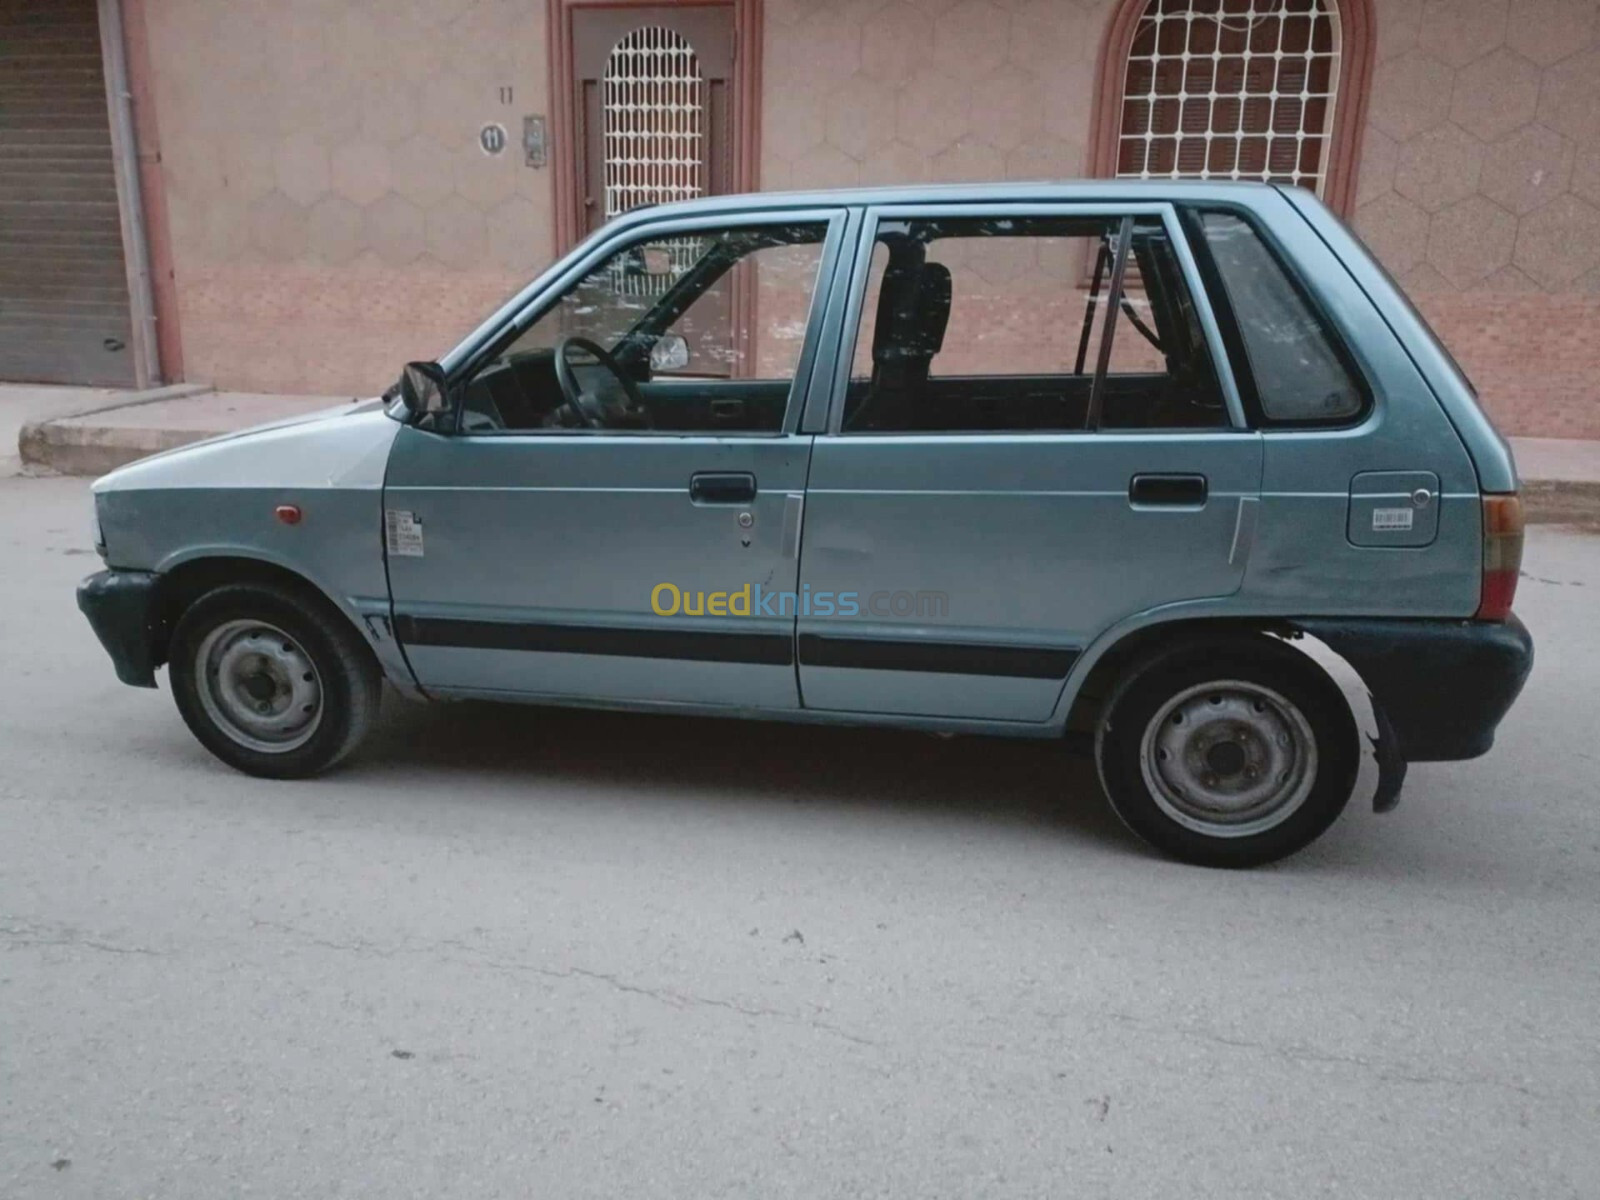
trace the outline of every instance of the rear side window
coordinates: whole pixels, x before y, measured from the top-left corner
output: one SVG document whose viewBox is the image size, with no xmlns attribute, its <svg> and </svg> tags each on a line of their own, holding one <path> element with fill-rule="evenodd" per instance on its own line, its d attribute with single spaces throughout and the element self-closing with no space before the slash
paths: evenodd
<svg viewBox="0 0 1600 1200">
<path fill-rule="evenodd" d="M 1204 236 L 1240 335 L 1263 416 L 1268 423 L 1340 424 L 1363 412 L 1367 392 L 1303 292 L 1248 223 L 1232 213 L 1208 212 L 1199 217 Z"/>
<path fill-rule="evenodd" d="M 889 218 L 878 225 L 841 425 L 843 433 L 947 433 L 1226 429 L 1229 423 L 1214 368 L 1183 272 L 1163 222 L 1153 217 L 1042 215 L 1032 216 Z"/>
</svg>

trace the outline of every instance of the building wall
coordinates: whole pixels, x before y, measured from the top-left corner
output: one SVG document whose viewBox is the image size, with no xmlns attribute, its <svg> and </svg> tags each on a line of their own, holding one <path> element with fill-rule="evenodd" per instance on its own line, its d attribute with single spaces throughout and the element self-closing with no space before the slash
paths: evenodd
<svg viewBox="0 0 1600 1200">
<path fill-rule="evenodd" d="M 1411 295 L 1478 385 L 1483 401 L 1503 430 L 1514 433 L 1600 438 L 1600 45 L 1594 0 L 1377 0 L 1377 63 L 1361 162 L 1355 227 Z"/>
<path fill-rule="evenodd" d="M 523 113 L 548 113 L 548 65 L 542 0 L 232 0 L 160 0 L 147 6 L 155 94 L 160 115 L 186 367 L 189 377 L 238 388 L 367 393 L 387 385 L 404 359 L 439 353 L 551 258 L 551 171 L 525 168 L 516 146 Z M 1487 406 L 1508 432 L 1600 437 L 1600 101 L 1599 0 L 1375 0 L 1378 59 L 1361 157 L 1355 225 L 1409 290 L 1478 383 Z M 765 189 L 901 182 L 1075 177 L 1084 173 L 1095 68 L 1112 0 L 766 0 L 760 174 Z M 502 121 L 514 144 L 496 159 L 477 149 L 477 131 L 486 121 Z"/>
<path fill-rule="evenodd" d="M 370 395 L 391 383 L 403 362 L 441 353 L 550 259 L 552 242 L 548 172 L 526 168 L 519 148 L 522 114 L 548 108 L 545 14 L 538 0 L 389 0 L 154 0 L 146 6 L 155 98 L 160 117 L 186 375 L 227 388 Z M 505 124 L 512 144 L 497 158 L 480 151 L 477 131 L 490 120 Z M 500 102 L 504 86 L 513 88 L 511 104 Z"/>
</svg>

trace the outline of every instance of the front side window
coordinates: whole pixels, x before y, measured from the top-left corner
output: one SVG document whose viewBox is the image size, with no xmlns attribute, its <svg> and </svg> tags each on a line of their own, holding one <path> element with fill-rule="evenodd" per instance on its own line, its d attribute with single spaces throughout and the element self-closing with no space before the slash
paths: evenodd
<svg viewBox="0 0 1600 1200">
<path fill-rule="evenodd" d="M 1339 354 L 1338 347 L 1302 291 L 1250 225 L 1233 213 L 1211 212 L 1200 215 L 1204 237 L 1242 340 L 1262 417 L 1269 423 L 1339 423 L 1358 416 L 1365 406 L 1365 391 L 1358 377 Z"/>
<path fill-rule="evenodd" d="M 1119 217 L 1025 217 L 887 220 L 878 227 L 842 423 L 845 433 L 1220 428 L 1228 423 L 1217 379 L 1187 284 L 1162 222 L 1156 218 L 1129 220 L 1126 253 L 1119 253 L 1125 223 Z"/>
<path fill-rule="evenodd" d="M 578 281 L 541 316 L 479 368 L 464 392 L 463 426 L 468 432 L 575 428 L 673 432 L 778 432 L 798 368 L 827 232 L 825 222 L 692 232 L 638 242 L 619 250 Z"/>
</svg>

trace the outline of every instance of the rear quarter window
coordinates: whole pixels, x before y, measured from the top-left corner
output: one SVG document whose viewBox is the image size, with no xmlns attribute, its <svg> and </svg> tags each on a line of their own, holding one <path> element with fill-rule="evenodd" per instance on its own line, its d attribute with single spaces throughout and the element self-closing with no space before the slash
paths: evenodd
<svg viewBox="0 0 1600 1200">
<path fill-rule="evenodd" d="M 1367 390 L 1304 292 L 1271 249 L 1244 219 L 1229 212 L 1202 212 L 1197 222 L 1237 331 L 1253 382 L 1263 424 L 1343 424 L 1362 414 L 1367 405 Z"/>
</svg>

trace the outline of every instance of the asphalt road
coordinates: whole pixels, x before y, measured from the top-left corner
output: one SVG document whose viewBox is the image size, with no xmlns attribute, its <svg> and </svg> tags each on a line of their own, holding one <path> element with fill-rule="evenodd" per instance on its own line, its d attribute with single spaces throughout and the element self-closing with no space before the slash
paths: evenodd
<svg viewBox="0 0 1600 1200">
<path fill-rule="evenodd" d="M 75 580 L 94 569 L 82 481 L 0 479 L 0 1177 L 3 1197 L 807 1197 L 1593 1197 L 1600 1188 L 1600 539 L 1545 529 L 1533 533 L 1519 607 L 1541 645 L 1535 676 L 1491 756 L 1476 763 L 1415 767 L 1398 813 L 1351 812 L 1315 847 L 1281 867 L 1218 874 L 1153 859 L 1107 813 L 1087 762 L 1038 744 L 481 706 L 429 710 L 388 702 L 381 734 L 337 776 L 297 785 L 253 781 L 213 762 L 189 736 L 166 695 L 121 687 L 73 602 Z"/>
</svg>

